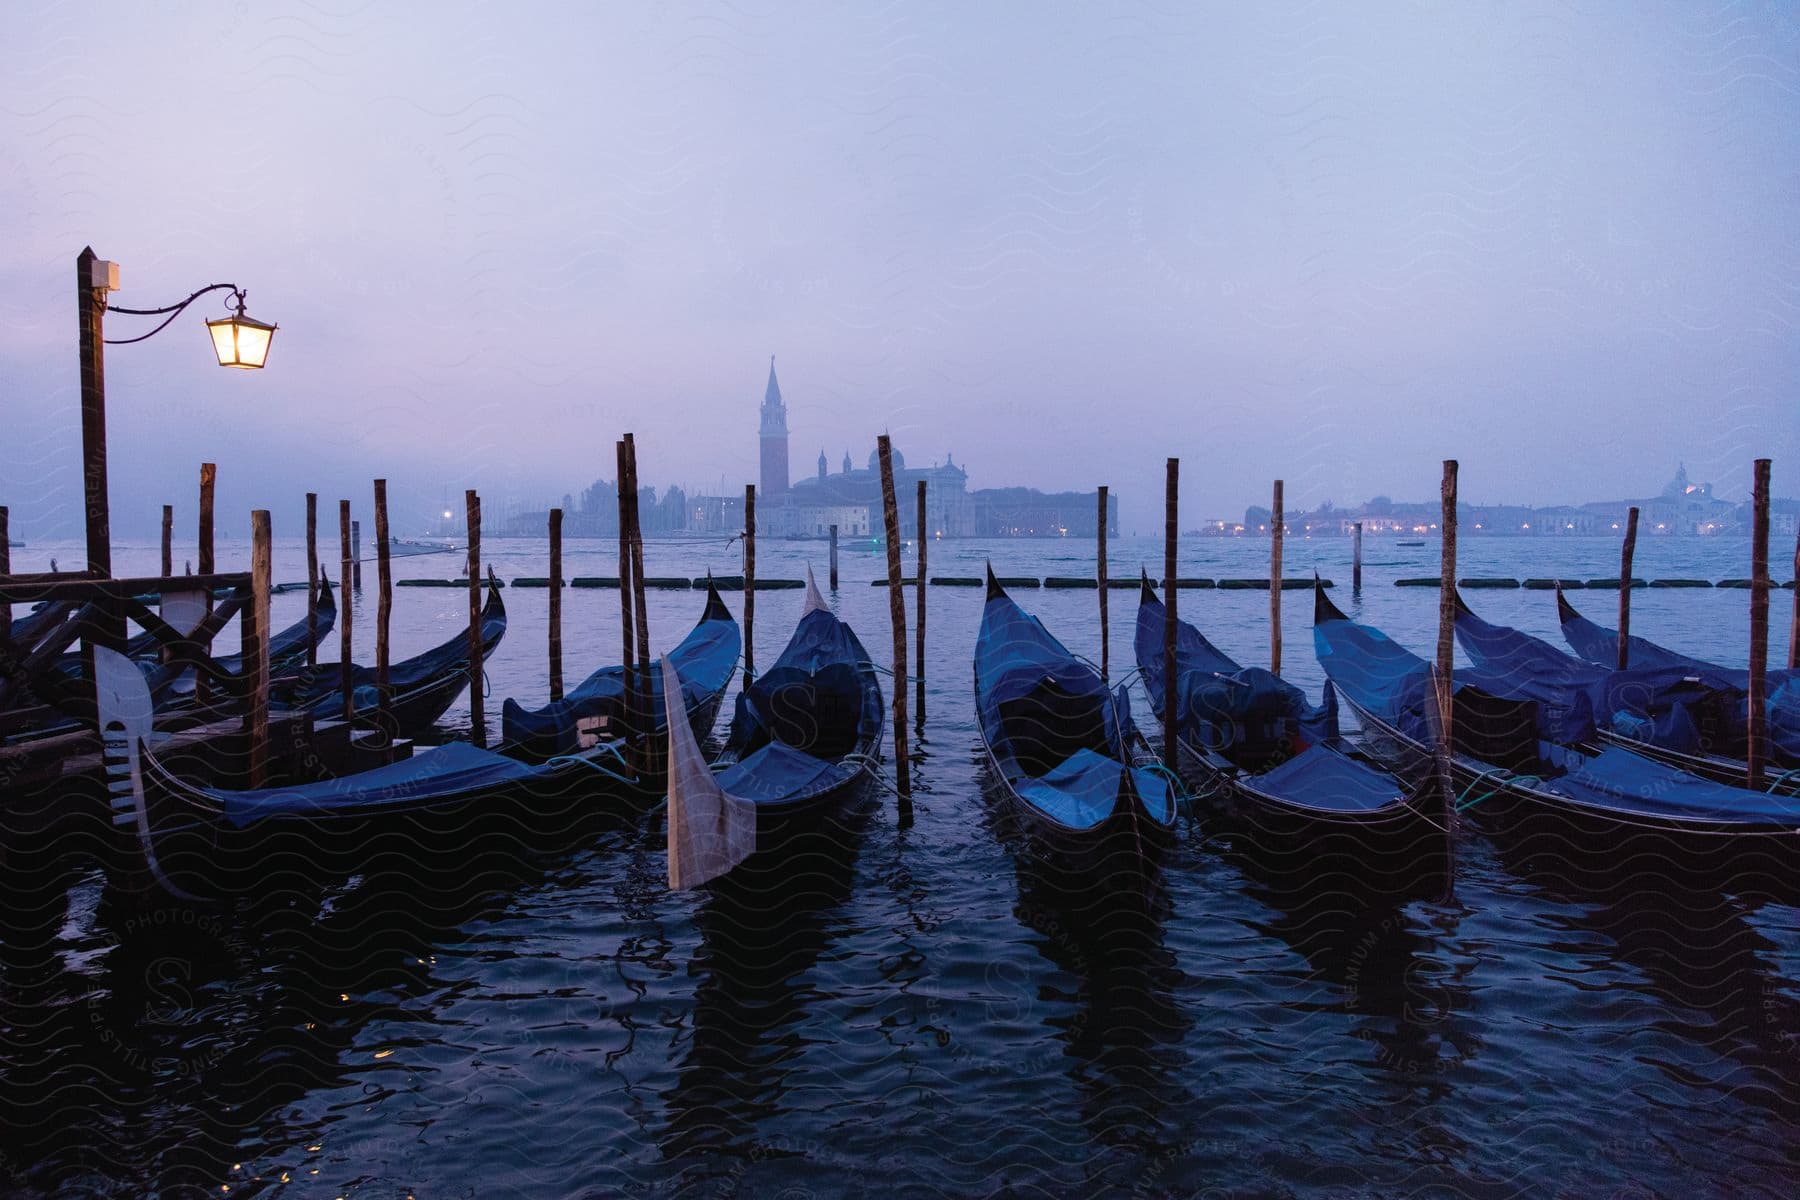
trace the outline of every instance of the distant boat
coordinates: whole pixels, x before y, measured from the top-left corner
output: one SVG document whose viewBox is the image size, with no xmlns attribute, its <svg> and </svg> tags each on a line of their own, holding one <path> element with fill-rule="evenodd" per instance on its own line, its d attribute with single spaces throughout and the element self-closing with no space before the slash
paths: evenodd
<svg viewBox="0 0 1800 1200">
<path fill-rule="evenodd" d="M 450 539 L 439 542 L 404 539 L 390 536 L 389 545 L 389 557 L 417 556 L 454 552 L 458 549 Z"/>
<path fill-rule="evenodd" d="M 1400 540 L 1394 544 L 1399 547 L 1421 547 L 1426 543 L 1422 540 Z"/>
</svg>

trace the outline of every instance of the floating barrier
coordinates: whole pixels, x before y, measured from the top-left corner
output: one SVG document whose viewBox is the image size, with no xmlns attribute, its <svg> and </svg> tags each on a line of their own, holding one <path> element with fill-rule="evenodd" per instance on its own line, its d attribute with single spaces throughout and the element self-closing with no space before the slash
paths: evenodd
<svg viewBox="0 0 1800 1200">
<path fill-rule="evenodd" d="M 754 583 L 754 591 L 799 589 L 804 587 L 804 581 L 796 579 L 758 577 Z M 711 578 L 712 585 L 721 591 L 742 591 L 744 587 L 744 578 L 740 576 L 716 576 Z M 709 580 L 707 576 L 693 578 L 690 587 L 696 590 L 703 590 L 708 586 Z"/>
<path fill-rule="evenodd" d="M 394 587 L 451 588 L 468 589 L 470 580 L 465 579 L 415 579 L 394 581 Z M 508 585 L 502 580 L 494 579 L 493 586 L 502 588 Z M 484 588 L 488 581 L 483 580 Z"/>
<path fill-rule="evenodd" d="M 1231 579 L 1220 579 L 1215 583 L 1219 589 L 1230 590 L 1269 590 L 1270 582 L 1267 578 Z M 1295 577 L 1281 579 L 1281 590 L 1298 590 L 1309 589 L 1315 585 L 1312 578 Z M 1178 580 L 1178 587 L 1195 586 L 1205 587 L 1214 585 L 1203 582 L 1190 584 L 1185 580 Z M 1329 588 L 1335 585 L 1331 580 L 1319 580 L 1323 587 Z"/>
<path fill-rule="evenodd" d="M 1466 577 L 1458 580 L 1458 586 L 1467 589 L 1515 589 L 1520 587 L 1519 581 L 1511 578 L 1495 577 Z"/>
<path fill-rule="evenodd" d="M 1620 580 L 1617 576 L 1609 579 L 1591 579 L 1586 582 L 1586 587 L 1591 590 L 1608 590 L 1617 591 L 1620 586 Z M 1632 577 L 1630 584 L 1632 589 L 1643 588 L 1647 586 L 1646 581 L 1640 578 Z"/>
<path fill-rule="evenodd" d="M 1441 577 L 1410 577 L 1395 580 L 1395 587 L 1418 587 L 1441 588 Z"/>
<path fill-rule="evenodd" d="M 1051 576 L 1043 579 L 1043 587 L 1050 589 L 1098 589 L 1098 579 L 1093 577 L 1065 577 Z"/>
<path fill-rule="evenodd" d="M 1723 588 L 1748 589 L 1752 586 L 1752 580 L 1745 578 L 1733 578 L 1718 581 L 1716 587 Z"/>
<path fill-rule="evenodd" d="M 510 586 L 514 588 L 548 588 L 550 583 L 548 577 L 516 577 L 510 581 Z"/>
<path fill-rule="evenodd" d="M 617 588 L 621 585 L 618 577 L 588 577 L 574 577 L 569 582 L 569 586 L 577 588 Z"/>
<path fill-rule="evenodd" d="M 1041 585 L 1036 577 L 997 577 L 997 582 L 1004 588 L 1037 588 Z"/>
<path fill-rule="evenodd" d="M 916 576 L 912 577 L 903 577 L 899 581 L 902 586 L 911 587 L 916 586 L 918 581 Z M 870 586 L 875 587 L 885 587 L 889 585 L 889 580 L 885 578 L 879 578 L 870 581 Z M 1035 586 L 1035 580 L 1032 585 Z"/>
<path fill-rule="evenodd" d="M 1126 577 L 1122 578 L 1114 577 L 1109 577 L 1107 584 L 1108 589 L 1137 589 L 1140 585 L 1140 581 L 1135 578 Z"/>
<path fill-rule="evenodd" d="M 1523 588 L 1538 590 L 1553 590 L 1560 585 L 1565 590 L 1578 590 L 1586 587 L 1585 582 L 1577 579 L 1565 580 L 1560 581 L 1554 578 L 1528 578 L 1523 581 Z"/>
<path fill-rule="evenodd" d="M 929 583 L 933 586 L 962 587 L 983 587 L 983 580 L 976 577 L 944 576 L 929 577 Z"/>
<path fill-rule="evenodd" d="M 689 577 L 655 577 L 645 576 L 642 583 L 646 588 L 690 590 L 692 585 Z"/>
<path fill-rule="evenodd" d="M 1648 586 L 1652 588 L 1711 588 L 1715 585 L 1708 580 L 1676 578 L 1656 579 L 1650 581 Z"/>
</svg>

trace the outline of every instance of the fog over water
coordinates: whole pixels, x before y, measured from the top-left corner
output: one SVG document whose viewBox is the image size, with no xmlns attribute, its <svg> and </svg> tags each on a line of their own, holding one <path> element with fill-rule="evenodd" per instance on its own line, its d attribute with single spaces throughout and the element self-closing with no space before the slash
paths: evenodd
<svg viewBox="0 0 1800 1200">
<path fill-rule="evenodd" d="M 796 470 L 866 452 L 884 429 L 915 465 L 953 454 L 974 487 L 1115 488 L 1125 529 L 1155 527 L 1165 455 L 1183 457 L 1183 525 L 1240 513 L 1283 475 L 1290 505 L 1433 496 L 1441 457 L 1460 458 L 1464 499 L 1547 503 L 1654 494 L 1680 461 L 1730 499 L 1747 494 L 1753 456 L 1774 457 L 1776 494 L 1798 495 L 1800 317 L 1800 14 L 1783 5 L 1509 6 L 851 6 L 223 6 L 176 1 L 10 10 L 0 37 L 0 486 L 19 539 L 72 538 L 82 528 L 72 260 L 85 243 L 123 267 L 122 305 L 150 308 L 222 279 L 248 288 L 250 314 L 281 324 L 264 373 L 213 368 L 200 320 L 221 313 L 210 296 L 154 340 L 108 352 L 113 512 L 121 536 L 151 535 L 164 501 L 191 527 L 197 463 L 218 461 L 221 535 L 243 536 L 251 507 L 271 507 L 278 534 L 298 533 L 303 492 L 369 504 L 369 478 L 387 476 L 402 533 L 473 485 L 490 507 L 555 500 L 612 473 L 612 439 L 634 429 L 645 482 L 732 491 L 756 476 L 756 414 L 771 353 L 778 355 Z M 145 331 L 143 318 L 112 318 L 113 337 Z"/>
</svg>

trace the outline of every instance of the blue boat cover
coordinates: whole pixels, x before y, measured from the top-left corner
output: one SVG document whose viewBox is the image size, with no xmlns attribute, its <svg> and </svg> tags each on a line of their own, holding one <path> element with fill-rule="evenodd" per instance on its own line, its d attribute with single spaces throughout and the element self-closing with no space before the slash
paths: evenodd
<svg viewBox="0 0 1800 1200">
<path fill-rule="evenodd" d="M 1705 697 L 1714 708 L 1695 712 L 1703 725 L 1709 712 L 1718 714 L 1714 723 L 1722 726 L 1718 740 L 1726 741 L 1725 754 L 1742 758 L 1747 737 L 1749 671 L 1727 668 L 1672 651 L 1636 635 L 1628 637 L 1630 671 L 1653 670 L 1686 677 L 1695 698 Z M 1800 766 L 1800 670 L 1782 669 L 1765 672 L 1767 692 L 1765 708 L 1772 760 L 1784 766 Z M 1609 667 L 1617 662 L 1618 633 L 1584 617 L 1559 592 L 1558 603 L 1563 635 L 1581 658 Z M 1696 729 L 1693 748 L 1675 744 L 1673 748 L 1697 752 L 1701 734 Z"/>
<path fill-rule="evenodd" d="M 239 828 L 270 817 L 302 817 L 367 812 L 423 806 L 502 786 L 513 786 L 563 769 L 558 765 L 534 766 L 460 741 L 425 750 L 407 759 L 341 779 L 281 787 L 237 791 L 197 788 L 221 807 L 226 821 Z"/>
<path fill-rule="evenodd" d="M 1094 829 L 1114 813 L 1122 792 L 1135 794 L 1145 813 L 1159 824 L 1171 824 L 1175 815 L 1174 795 L 1167 779 L 1152 770 L 1126 766 L 1126 740 L 1132 730 L 1128 696 L 1124 686 L 1109 694 L 1096 669 L 1073 655 L 1034 618 L 1002 591 L 987 599 L 975 649 L 975 674 L 978 717 L 1008 785 L 1019 798 L 1058 824 L 1075 829 Z"/>
<path fill-rule="evenodd" d="M 1695 708 L 1713 701 L 1717 694 L 1683 668 L 1649 667 L 1618 671 L 1577 658 L 1529 634 L 1485 621 L 1460 603 L 1454 633 L 1473 665 L 1472 680 L 1496 694 L 1532 699 L 1543 707 L 1544 719 L 1539 722 L 1539 734 L 1546 740 L 1565 743 L 1589 741 L 1594 724 L 1647 743 L 1691 754 L 1704 750 Z"/>
<path fill-rule="evenodd" d="M 1183 740 L 1247 765 L 1278 761 L 1311 744 L 1334 741 L 1338 735 L 1336 696 L 1327 688 L 1322 705 L 1311 705 L 1302 690 L 1263 668 L 1245 668 L 1219 650 L 1191 623 L 1177 620 L 1177 723 Z M 1154 712 L 1160 720 L 1163 710 L 1163 649 L 1165 606 L 1147 587 L 1141 592 L 1134 641 L 1136 660 Z"/>
<path fill-rule="evenodd" d="M 623 666 L 616 664 L 598 669 L 562 699 L 535 710 L 527 709 L 509 698 L 503 702 L 502 717 L 503 741 L 526 748 L 532 755 L 544 757 L 575 752 L 579 744 L 577 721 L 604 717 L 613 729 L 624 716 L 625 682 Z M 713 593 L 699 622 L 669 654 L 681 681 L 684 702 L 689 712 L 728 685 L 742 649 L 738 624 Z M 656 732 L 665 728 L 665 709 L 662 697 L 663 679 L 660 659 L 650 665 L 649 678 L 651 697 L 650 709 Z"/>
<path fill-rule="evenodd" d="M 1374 768 L 1322 743 L 1304 750 L 1280 764 L 1248 779 L 1245 783 L 1254 791 L 1274 797 L 1295 808 L 1347 814 L 1374 812 L 1406 803 L 1406 792 L 1393 776 Z"/>
<path fill-rule="evenodd" d="M 823 795 L 851 781 L 866 765 L 853 752 L 873 753 L 883 725 L 881 691 L 873 677 L 869 657 L 853 630 L 828 610 L 814 609 L 803 614 L 789 643 L 774 664 L 738 695 L 724 756 L 731 763 L 715 776 L 723 790 L 762 806 L 789 804 Z"/>
<path fill-rule="evenodd" d="M 1480 767 L 1498 765 L 1521 773 L 1512 777 L 1538 791 L 1552 793 L 1579 806 L 1623 818 L 1643 816 L 1734 824 L 1791 826 L 1800 819 L 1800 798 L 1780 797 L 1716 783 L 1618 748 L 1591 755 L 1544 739 L 1531 746 L 1527 762 L 1505 761 L 1464 744 L 1465 723 L 1478 725 L 1495 711 L 1480 704 L 1488 693 L 1459 674 L 1455 686 L 1458 758 Z M 1352 622 L 1320 596 L 1314 631 L 1315 648 L 1329 678 L 1354 703 L 1417 743 L 1430 745 L 1425 705 L 1429 695 L 1429 664 L 1373 628 Z M 1465 722 L 1464 700 L 1469 698 L 1472 721 Z"/>
<path fill-rule="evenodd" d="M 1593 809 L 1659 818 L 1737 825 L 1748 823 L 1789 828 L 1800 826 L 1800 797 L 1775 795 L 1722 784 L 1665 765 L 1620 748 L 1608 748 L 1593 756 L 1565 748 L 1547 745 L 1541 748 L 1547 762 L 1565 773 L 1544 779 L 1539 788 Z"/>
</svg>

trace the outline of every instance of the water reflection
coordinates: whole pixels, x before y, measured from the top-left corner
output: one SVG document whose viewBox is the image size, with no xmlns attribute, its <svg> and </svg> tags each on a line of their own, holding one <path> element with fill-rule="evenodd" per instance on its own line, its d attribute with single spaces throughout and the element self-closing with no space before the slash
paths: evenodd
<svg viewBox="0 0 1800 1200">
<path fill-rule="evenodd" d="M 665 1158 L 681 1159 L 704 1153 L 759 1160 L 792 1152 L 758 1139 L 758 1128 L 786 1111 L 790 1082 L 813 1035 L 804 1030 L 808 1005 L 823 994 L 812 974 L 819 959 L 845 932 L 838 912 L 848 897 L 864 832 L 877 802 L 867 789 L 839 817 L 829 818 L 814 829 L 791 833 L 779 846 L 763 850 L 732 873 L 714 881 L 692 918 L 700 939 L 687 971 L 696 981 L 689 1030 L 675 1042 L 680 1061 L 675 1084 L 664 1095 L 668 1120 L 658 1140 Z"/>
<path fill-rule="evenodd" d="M 350 1053 L 371 1022 L 412 1016 L 436 1004 L 449 983 L 436 969 L 440 948 L 469 923 L 501 917 L 521 890 L 573 860 L 570 847 L 547 854 L 491 829 L 471 838 L 455 869 L 425 870 L 406 860 L 345 878 L 326 872 L 307 884 L 291 872 L 280 889 L 227 904 L 181 905 L 117 884 L 95 867 L 70 889 L 59 954 L 41 960 L 28 976 L 10 968 L 0 995 L 5 1026 L 30 1035 L 10 1038 L 0 1058 L 9 1156 L 26 1165 L 23 1181 L 49 1191 L 104 1188 L 108 1179 L 154 1179 L 170 1194 L 209 1192 L 297 1173 L 327 1140 L 332 1117 L 295 1118 L 294 1102 L 316 1090 L 352 1085 L 372 1068 Z M 371 1077 L 363 1079 L 363 1101 L 377 1102 L 388 1090 Z"/>
<path fill-rule="evenodd" d="M 1472 962 L 1452 962 L 1443 940 L 1454 933 L 1460 910 L 1440 903 L 1446 891 L 1441 838 L 1420 839 L 1411 870 L 1368 871 L 1369 854 L 1353 834 L 1323 841 L 1270 837 L 1247 821 L 1230 822 L 1219 842 L 1227 860 L 1243 874 L 1248 894 L 1267 908 L 1267 915 L 1253 920 L 1256 931 L 1281 940 L 1306 960 L 1315 980 L 1330 989 L 1317 1003 L 1364 1019 L 1356 1035 L 1375 1046 L 1371 1066 L 1401 1083 L 1425 1082 L 1432 1087 L 1447 1070 L 1472 1060 L 1481 1044 L 1461 1015 L 1473 1006 L 1467 977 Z"/>
</svg>

